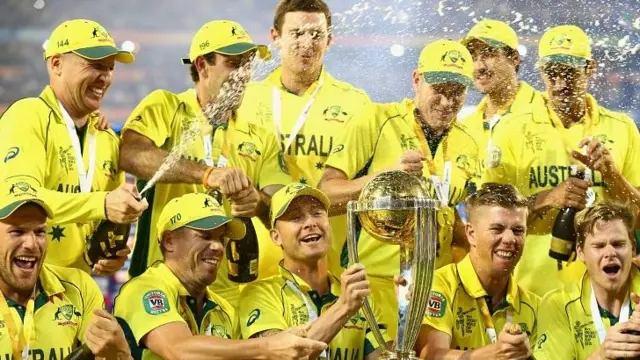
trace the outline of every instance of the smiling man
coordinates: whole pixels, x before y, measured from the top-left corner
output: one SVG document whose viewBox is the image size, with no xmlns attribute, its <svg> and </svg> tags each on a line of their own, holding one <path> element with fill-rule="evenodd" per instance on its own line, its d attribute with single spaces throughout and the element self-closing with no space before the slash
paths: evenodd
<svg viewBox="0 0 640 360">
<path fill-rule="evenodd" d="M 640 294 L 640 273 L 632 263 L 632 259 L 636 252 L 633 229 L 635 218 L 629 207 L 607 201 L 584 210 L 576 215 L 575 225 L 578 238 L 577 251 L 579 259 L 585 263 L 587 270 L 581 280 L 566 287 L 549 293 L 542 301 L 539 328 L 540 337 L 535 348 L 536 359 L 590 359 L 594 360 L 607 359 L 635 358 L 640 356 L 640 323 L 630 294 Z"/>
<path fill-rule="evenodd" d="M 138 193 L 132 185 L 124 184 L 124 173 L 118 169 L 119 139 L 112 130 L 99 130 L 94 127 L 100 121 L 95 114 L 112 82 L 116 62 L 129 63 L 134 61 L 134 55 L 117 48 L 113 38 L 100 24 L 90 20 L 76 19 L 61 23 L 50 35 L 44 55 L 49 75 L 49 84 L 38 97 L 22 99 L 11 105 L 0 119 L 0 152 L 5 159 L 0 164 L 0 178 L 15 182 L 20 178 L 35 180 L 43 189 L 43 196 L 49 197 L 54 214 L 47 230 L 50 246 L 46 261 L 55 265 L 79 268 L 88 272 L 92 270 L 83 259 L 86 242 L 97 228 L 99 220 L 107 219 L 117 223 L 134 223 L 147 205 L 137 200 Z M 130 250 L 120 251 L 117 258 L 100 260 L 93 270 L 100 274 L 110 274 L 122 267 Z"/>
<path fill-rule="evenodd" d="M 235 309 L 222 297 L 207 288 L 215 279 L 223 258 L 224 246 L 229 239 L 242 239 L 246 230 L 244 223 L 238 219 L 225 216 L 224 210 L 213 197 L 200 193 L 191 193 L 171 200 L 161 212 L 157 225 L 158 240 L 165 261 L 156 263 L 141 275 L 124 284 L 115 300 L 115 314 L 123 328 L 135 357 L 145 359 L 221 358 L 228 359 L 258 359 L 265 355 L 269 359 L 300 359 L 314 351 L 320 351 L 326 347 L 322 343 L 299 338 L 289 333 L 285 333 L 263 339 L 244 341 L 232 341 L 240 338 Z"/>
<path fill-rule="evenodd" d="M 360 309 L 366 296 L 371 293 L 364 266 L 356 264 L 345 270 L 339 279 L 328 271 L 327 254 L 331 241 L 331 229 L 328 216 L 329 201 L 326 195 L 311 186 L 299 183 L 293 183 L 280 190 L 274 195 L 271 208 L 271 239 L 282 249 L 284 257 L 280 264 L 279 274 L 248 285 L 243 291 L 238 311 L 243 338 L 268 336 L 311 321 L 307 337 L 329 343 L 328 353 L 321 355 L 328 359 L 339 359 L 368 360 L 377 359 L 381 352 L 375 339 Z M 380 314 L 375 313 L 385 341 L 389 343 L 385 324 L 381 322 Z"/>
<path fill-rule="evenodd" d="M 466 200 L 469 217 L 465 230 L 471 247 L 469 254 L 460 263 L 448 265 L 435 271 L 426 317 L 418 339 L 417 346 L 422 358 L 437 359 L 527 359 L 531 354 L 531 343 L 536 337 L 539 298 L 523 289 L 513 280 L 512 273 L 522 254 L 526 232 L 527 210 L 526 201 L 513 186 L 488 183 Z M 520 334 L 508 330 L 510 324 L 520 325 Z"/>
</svg>

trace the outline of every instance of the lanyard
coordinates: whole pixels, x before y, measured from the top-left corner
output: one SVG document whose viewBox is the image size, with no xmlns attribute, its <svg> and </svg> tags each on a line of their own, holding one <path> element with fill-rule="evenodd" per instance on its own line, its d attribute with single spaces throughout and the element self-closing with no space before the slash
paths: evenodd
<svg viewBox="0 0 640 360">
<path fill-rule="evenodd" d="M 442 141 L 442 147 L 444 159 L 443 174 L 442 181 L 437 173 L 434 159 L 429 148 L 427 140 L 423 130 L 419 123 L 419 119 L 415 119 L 414 125 L 414 129 L 419 141 L 421 150 L 425 157 L 430 174 L 430 178 L 434 186 L 436 195 L 442 206 L 448 206 L 450 190 L 452 166 L 451 162 L 448 158 L 448 133 Z"/>
<path fill-rule="evenodd" d="M 34 300 L 30 299 L 28 300 L 22 331 L 20 331 L 15 323 L 7 302 L 7 301 L 1 291 L 0 294 L 0 311 L 7 327 L 13 352 L 13 359 L 21 359 L 26 360 L 29 356 L 29 343 L 34 332 Z"/>
<path fill-rule="evenodd" d="M 591 297 L 590 302 L 591 316 L 599 338 L 600 344 L 604 343 L 606 335 L 606 331 L 598 306 L 597 300 L 595 296 L 595 292 L 593 288 L 593 284 L 591 282 Z M 629 321 L 630 303 L 629 296 L 627 296 L 624 301 L 620 310 L 619 322 L 622 323 Z"/>
<path fill-rule="evenodd" d="M 487 152 L 488 156 L 486 161 L 488 162 L 491 161 L 490 156 L 494 151 L 493 140 L 492 142 L 493 130 L 494 128 L 501 118 L 501 116 L 499 115 L 494 115 L 489 121 L 488 126 L 489 124 L 489 128 L 488 130 L 489 132 L 488 137 L 487 148 Z M 488 165 L 490 164 L 485 164 Z"/>
<path fill-rule="evenodd" d="M 286 141 L 283 149 L 283 153 L 287 153 L 288 149 L 303 126 L 310 110 L 320 90 L 324 84 L 324 77 L 321 76 L 318 84 L 300 113 L 293 128 Z M 281 141 L 282 135 L 282 104 L 281 102 L 282 90 L 274 87 L 272 92 L 273 110 L 273 118 L 278 141 Z"/>
<path fill-rule="evenodd" d="M 74 151 L 80 187 L 81 192 L 87 193 L 91 191 L 91 188 L 95 171 L 96 147 L 96 142 L 95 133 L 88 134 L 89 152 L 88 170 L 85 169 L 79 138 L 73 121 L 68 113 L 61 103 L 59 103 L 60 109 L 68 131 Z"/>
<path fill-rule="evenodd" d="M 302 299 L 308 312 L 310 322 L 315 321 L 318 317 L 318 316 L 314 308 L 311 304 L 306 296 L 302 292 L 296 284 L 289 280 L 286 280 L 286 285 L 298 296 Z M 327 357 L 326 349 L 320 354 L 320 358 Z"/>
<path fill-rule="evenodd" d="M 491 342 L 494 345 L 497 341 L 497 335 L 496 330 L 494 325 L 485 299 L 481 297 L 476 299 L 478 307 L 479 307 L 482 319 L 485 327 L 485 331 Z M 506 318 L 506 323 L 512 323 L 512 315 L 510 311 L 507 311 Z"/>
<path fill-rule="evenodd" d="M 215 166 L 221 168 L 226 167 L 228 160 L 224 155 L 227 151 L 226 130 L 223 126 L 219 126 L 213 130 L 213 142 L 211 135 L 204 135 L 203 137 L 205 160 L 207 166 Z"/>
</svg>

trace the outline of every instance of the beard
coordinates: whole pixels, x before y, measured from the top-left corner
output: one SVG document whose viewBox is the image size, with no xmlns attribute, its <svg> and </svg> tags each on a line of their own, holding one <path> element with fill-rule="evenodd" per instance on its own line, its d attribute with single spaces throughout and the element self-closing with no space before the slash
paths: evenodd
<svg viewBox="0 0 640 360">
<path fill-rule="evenodd" d="M 7 263 L 3 261 L 0 261 L 0 276 L 5 284 L 12 290 L 21 294 L 25 295 L 30 294 L 33 292 L 39 277 L 40 271 L 41 271 L 42 263 L 36 263 L 37 271 L 33 275 L 28 281 L 23 281 L 22 279 L 18 279 L 12 271 L 12 262 Z"/>
</svg>

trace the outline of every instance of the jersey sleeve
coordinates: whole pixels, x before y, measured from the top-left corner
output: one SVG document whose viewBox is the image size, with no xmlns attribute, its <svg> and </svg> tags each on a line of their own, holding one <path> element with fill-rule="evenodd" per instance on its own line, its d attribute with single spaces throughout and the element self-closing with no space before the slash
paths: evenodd
<svg viewBox="0 0 640 360">
<path fill-rule="evenodd" d="M 622 166 L 622 174 L 626 180 L 630 182 L 634 187 L 639 188 L 640 186 L 640 167 L 637 165 L 640 161 L 640 133 L 634 122 L 629 117 L 627 119 L 629 126 L 628 137 L 629 135 L 628 146 Z"/>
<path fill-rule="evenodd" d="M 151 284 L 146 281 L 136 281 L 135 279 L 124 285 L 115 300 L 114 315 L 126 324 L 129 328 L 138 346 L 142 338 L 147 334 L 153 330 L 164 325 L 175 322 L 181 322 L 187 324 L 180 315 L 175 301 L 171 301 L 173 296 L 157 284 Z"/>
<path fill-rule="evenodd" d="M 454 322 L 453 303 L 453 292 L 449 285 L 446 281 L 444 277 L 437 273 L 434 275 L 432 287 L 428 300 L 428 305 L 424 320 L 422 325 L 428 325 L 436 330 L 447 334 L 452 337 L 453 333 Z"/>
<path fill-rule="evenodd" d="M 266 282 L 260 280 L 260 282 L 248 285 L 243 290 L 241 294 L 237 309 L 242 338 L 247 339 L 254 335 L 266 330 L 274 329 L 279 330 L 285 330 L 289 327 L 284 316 L 284 311 L 280 294 L 275 293 L 272 286 Z"/>
<path fill-rule="evenodd" d="M 331 152 L 324 165 L 338 169 L 345 173 L 348 179 L 354 179 L 360 171 L 364 169 L 366 165 L 374 154 L 376 142 L 379 134 L 379 130 L 376 125 L 376 113 L 377 105 L 373 104 L 362 109 L 362 111 L 347 122 L 344 128 L 343 134 L 338 138 L 337 145 L 333 147 Z"/>
<path fill-rule="evenodd" d="M 40 185 L 43 199 L 47 202 L 54 212 L 56 223 L 72 223 L 94 221 L 105 219 L 104 204 L 106 192 L 80 193 L 68 194 L 46 189 L 47 159 L 46 149 L 49 146 L 45 126 L 48 119 L 41 119 L 35 108 L 42 105 L 32 102 L 37 100 L 26 99 L 17 102 L 7 109 L 0 119 L 0 154 L 5 157 L 0 163 L 0 175 L 3 181 L 16 182 L 23 180 Z"/>
<path fill-rule="evenodd" d="M 93 311 L 97 309 L 105 309 L 104 297 L 100 288 L 94 279 L 89 275 L 79 270 L 78 272 L 82 286 L 82 291 L 84 302 L 84 311 L 79 331 L 79 340 L 84 344 L 85 335 L 91 324 L 94 316 Z"/>
<path fill-rule="evenodd" d="M 156 90 L 143 99 L 135 108 L 123 126 L 122 133 L 128 130 L 132 130 L 152 140 L 157 147 L 161 147 L 169 137 L 171 133 L 172 114 L 167 114 L 166 110 L 169 108 L 167 98 L 167 92 L 164 90 Z"/>
<path fill-rule="evenodd" d="M 264 152 L 261 161 L 261 167 L 258 172 L 258 176 L 257 183 L 260 189 L 273 185 L 288 185 L 292 180 L 287 171 L 286 165 L 284 166 L 282 158 L 282 152 L 280 148 L 280 145 L 273 133 L 264 129 L 265 145 Z"/>
<path fill-rule="evenodd" d="M 534 355 L 537 360 L 570 359 L 574 359 L 577 355 L 574 350 L 574 340 L 568 318 L 564 308 L 565 305 L 562 299 L 561 292 L 557 290 L 546 295 L 540 303 L 540 309 L 545 309 L 537 314 L 539 320 L 537 332 L 537 339 L 533 346 Z"/>
<path fill-rule="evenodd" d="M 486 167 L 480 182 L 485 183 L 517 184 L 517 169 L 518 159 L 514 150 L 514 147 L 512 142 L 514 131 L 520 131 L 516 125 L 520 122 L 520 118 L 513 115 L 507 115 L 495 126 L 490 140 L 492 145 L 490 150 L 487 151 L 487 162 Z"/>
</svg>

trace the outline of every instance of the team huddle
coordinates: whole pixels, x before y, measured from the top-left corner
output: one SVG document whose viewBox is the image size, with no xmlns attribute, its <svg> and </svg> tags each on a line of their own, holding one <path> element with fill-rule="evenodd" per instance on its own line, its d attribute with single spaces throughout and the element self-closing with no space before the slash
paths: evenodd
<svg viewBox="0 0 640 360">
<path fill-rule="evenodd" d="M 364 230 L 355 233 L 361 263 L 349 264 L 347 254 L 347 202 L 358 199 L 367 182 L 383 171 L 400 170 L 423 179 L 430 196 L 438 202 L 436 267 L 427 308 L 415 348 L 416 356 L 427 359 L 611 359 L 640 357 L 640 274 L 635 264 L 637 215 L 640 211 L 640 134 L 632 118 L 604 108 L 586 90 L 596 67 L 587 33 L 572 24 L 550 27 L 539 40 L 537 67 L 546 87 L 543 92 L 519 79 L 518 34 L 505 22 L 486 19 L 475 24 L 462 39 L 435 41 L 423 47 L 410 81 L 416 97 L 386 104 L 373 103 L 364 91 L 330 76 L 322 61 L 332 41 L 330 10 L 323 0 L 281 0 L 276 8 L 270 34 L 281 64 L 262 81 L 252 81 L 252 65 L 273 55 L 267 46 L 254 43 L 241 24 L 226 20 L 210 21 L 195 33 L 185 63 L 194 85 L 180 94 L 159 88 L 140 101 L 117 135 L 98 110 L 114 77 L 116 63 L 134 63 L 135 55 L 118 47 L 109 32 L 95 21 L 74 18 L 59 25 L 52 31 L 43 54 L 50 81 L 39 96 L 16 101 L 0 117 L 0 314 L 0 359 L 63 359 L 73 352 L 108 359 L 377 359 L 383 357 L 382 340 L 392 349 L 398 333 L 398 290 L 406 284 L 398 277 L 399 249 L 376 240 Z M 119 289 L 112 314 L 104 310 L 104 298 L 91 274 L 111 276 L 130 258 L 129 280 Z M 578 214 L 566 227 L 576 239 L 574 245 L 552 241 L 558 217 L 572 209 Z M 457 117 L 472 85 L 484 95 L 473 114 Z M 247 255 L 242 239 L 257 237 L 259 255 L 240 270 L 237 260 Z M 361 307 L 368 297 L 383 338 L 375 337 Z M 133 250 L 125 245 L 129 227 L 136 223 Z M 125 232 L 106 231 L 95 249 L 94 240 L 106 225 Z M 136 184 L 126 184 L 125 172 L 136 176 Z M 550 250 L 567 258 L 550 257 Z M 240 273 L 251 277 L 238 281 Z"/>
</svg>

